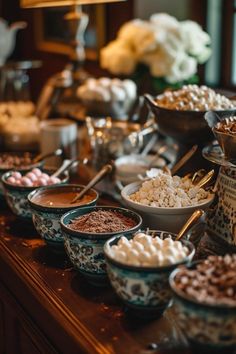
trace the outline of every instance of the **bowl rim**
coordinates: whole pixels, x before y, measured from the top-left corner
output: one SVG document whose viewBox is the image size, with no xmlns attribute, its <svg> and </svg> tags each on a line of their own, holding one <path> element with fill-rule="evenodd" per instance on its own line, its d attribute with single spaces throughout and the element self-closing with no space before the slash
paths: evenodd
<svg viewBox="0 0 236 354">
<path fill-rule="evenodd" d="M 143 210 L 143 212 L 148 212 L 148 211 L 153 214 L 158 214 L 158 210 L 162 215 L 163 213 L 172 211 L 174 213 L 169 213 L 172 214 L 178 214 L 182 211 L 190 211 L 193 209 L 199 208 L 212 202 L 215 196 L 215 193 L 210 193 L 209 196 L 205 202 L 197 204 L 198 205 L 193 205 L 181 207 L 156 207 L 142 204 L 138 202 L 136 202 L 130 199 L 129 196 L 132 193 L 128 194 L 127 189 L 131 188 L 133 185 L 133 187 L 137 187 L 143 183 L 143 181 L 137 181 L 131 183 L 127 185 L 122 189 L 121 194 L 122 198 L 128 203 L 133 206 L 133 207 L 138 206 L 140 211 L 141 206 L 142 207 L 149 210 Z"/>
<path fill-rule="evenodd" d="M 236 139 L 236 134 L 233 134 L 232 132 L 232 134 L 224 132 L 217 130 L 218 129 L 214 126 L 212 129 L 213 133 L 216 134 L 223 135 L 227 137 L 231 137 Z"/>
<path fill-rule="evenodd" d="M 210 309 L 215 310 L 230 310 L 234 309 L 236 312 L 236 303 L 233 307 L 233 305 L 219 304 L 210 304 L 198 301 L 198 300 L 191 297 L 181 291 L 182 290 L 177 289 L 175 282 L 175 278 L 178 273 L 181 272 L 181 268 L 179 267 L 172 271 L 169 277 L 169 284 L 171 288 L 171 289 L 176 297 L 187 302 L 187 303 L 196 305 L 201 307 Z M 189 269 L 193 268 L 198 264 L 203 262 L 203 260 L 197 260 L 199 261 L 195 261 L 188 265 L 184 265 L 185 267 Z"/>
<path fill-rule="evenodd" d="M 1 176 L 1 180 L 4 187 L 5 188 L 9 190 L 13 190 L 24 191 L 28 191 L 30 192 L 43 186 L 20 186 L 11 184 L 6 181 L 6 178 L 10 177 L 13 172 L 16 172 L 13 170 L 11 170 L 6 172 Z M 63 183 L 66 183 L 69 179 L 69 174 L 67 170 L 66 172 L 65 170 L 64 175 L 65 176 L 62 181 L 53 185 L 54 186 L 59 185 Z M 31 171 L 19 171 L 24 173 L 23 175 Z M 45 171 L 53 171 L 50 169 L 45 169 Z"/>
<path fill-rule="evenodd" d="M 21 172 L 28 171 L 34 168 L 38 168 L 43 166 L 44 162 L 45 161 L 38 161 L 40 162 L 30 164 L 23 167 L 18 166 L 6 167 L 1 167 L 1 163 L 0 166 L 0 173 L 4 174 L 4 173 L 12 171 L 17 171 Z M 26 153 L 28 153 L 32 156 L 36 156 L 37 154 L 32 152 L 6 151 L 7 152 L 4 151 L 0 152 L 0 158 L 2 154 L 3 155 L 20 156 L 22 156 Z"/>
<path fill-rule="evenodd" d="M 68 183 L 64 184 L 58 184 L 58 183 L 53 185 L 38 187 L 40 188 L 35 189 L 28 194 L 27 198 L 30 205 L 33 210 L 35 210 L 45 212 L 54 212 L 58 211 L 65 212 L 69 210 L 85 206 L 89 206 L 97 202 L 99 196 L 98 192 L 94 189 L 89 189 L 94 193 L 94 197 L 91 201 L 84 204 L 80 206 L 78 205 L 64 206 L 66 207 L 60 206 L 43 206 L 31 200 L 37 194 L 43 193 L 51 190 L 58 189 L 66 188 L 77 189 L 82 190 L 80 189 L 86 186 L 79 184 L 72 184 Z"/>
<path fill-rule="evenodd" d="M 125 232 L 125 233 L 134 231 L 139 228 L 142 224 L 143 221 L 141 216 L 137 213 L 129 209 L 120 207 L 106 205 L 106 206 L 99 205 L 101 206 L 90 206 L 78 208 L 69 211 L 62 216 L 60 220 L 60 224 L 63 231 L 67 233 L 68 235 L 79 238 L 90 239 L 96 239 L 98 238 L 103 239 L 107 239 L 112 237 L 112 236 L 120 234 Z M 93 211 L 100 210 L 100 209 L 105 210 L 115 210 L 119 212 L 120 211 L 130 215 L 131 218 L 136 219 L 138 220 L 137 224 L 131 228 L 124 231 L 120 231 L 100 233 L 86 232 L 84 231 L 74 230 L 68 227 L 64 222 L 65 218 L 69 216 L 70 218 L 70 221 L 76 217 L 70 217 L 70 216 L 74 214 L 76 214 L 82 210 L 88 211 L 89 212 L 82 214 L 84 215 L 88 214 L 88 213 Z"/>
<path fill-rule="evenodd" d="M 160 266 L 136 266 L 123 263 L 116 260 L 109 255 L 109 251 L 110 243 L 117 241 L 123 236 L 125 236 L 123 234 L 119 234 L 112 237 L 112 238 L 108 239 L 104 245 L 104 254 L 107 260 L 112 264 L 120 268 L 136 272 L 140 272 L 141 271 L 147 273 L 154 273 L 159 271 L 164 272 L 170 272 L 178 266 L 190 262 L 194 255 L 196 250 L 195 247 L 191 241 L 185 240 L 181 240 L 181 241 L 190 251 L 190 252 L 183 260 L 170 265 Z M 155 230 L 156 232 L 161 233 L 166 233 L 169 235 L 174 236 L 178 236 L 175 233 L 162 230 Z M 133 238 L 135 234 L 134 234 L 130 236 Z"/>
<path fill-rule="evenodd" d="M 233 108 L 224 109 L 220 110 L 219 109 L 217 110 L 211 109 L 199 111 L 193 110 L 179 110 L 166 108 L 158 105 L 156 101 L 155 101 L 157 97 L 161 95 L 162 94 L 160 94 L 156 96 L 152 96 L 152 105 L 150 101 L 149 100 L 150 106 L 160 109 L 161 109 L 168 112 L 177 112 L 189 114 L 200 115 L 204 114 L 210 111 L 218 113 L 227 112 L 229 112 L 236 111 L 236 106 Z M 176 91 L 175 89 L 174 91 Z"/>
</svg>

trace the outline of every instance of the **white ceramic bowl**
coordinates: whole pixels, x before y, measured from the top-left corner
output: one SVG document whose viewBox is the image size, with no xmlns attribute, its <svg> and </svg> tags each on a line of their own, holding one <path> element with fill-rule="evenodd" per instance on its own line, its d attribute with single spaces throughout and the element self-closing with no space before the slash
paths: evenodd
<svg viewBox="0 0 236 354">
<path fill-rule="evenodd" d="M 144 205 L 140 203 L 132 201 L 129 196 L 137 191 L 140 187 L 142 182 L 135 182 L 125 186 L 121 192 L 121 195 L 126 205 L 132 209 L 138 211 L 141 216 L 142 216 L 144 224 L 146 227 L 177 233 L 195 210 L 200 209 L 206 210 L 210 206 L 214 199 L 214 195 L 211 195 L 207 201 L 203 203 L 194 206 L 174 208 L 175 207 L 155 207 Z"/>
<path fill-rule="evenodd" d="M 166 162 L 162 157 L 156 158 L 153 155 L 143 156 L 140 154 L 133 154 L 129 155 L 125 155 L 120 157 L 115 160 L 116 174 L 116 179 L 120 181 L 125 184 L 128 184 L 139 180 L 138 174 L 145 175 L 145 172 L 151 168 L 163 168 L 166 164 Z"/>
</svg>

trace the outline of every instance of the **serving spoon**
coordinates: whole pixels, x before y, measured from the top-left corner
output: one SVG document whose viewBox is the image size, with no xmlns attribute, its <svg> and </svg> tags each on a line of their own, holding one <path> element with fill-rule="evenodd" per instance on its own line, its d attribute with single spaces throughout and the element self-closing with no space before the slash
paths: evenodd
<svg viewBox="0 0 236 354">
<path fill-rule="evenodd" d="M 51 177 L 57 177 L 66 171 L 68 171 L 72 168 L 76 167 L 81 161 L 77 159 L 69 160 L 71 159 L 68 159 L 64 160 L 61 166 L 53 173 Z M 82 162 L 84 165 L 87 164 L 88 160 L 89 159 L 85 158 L 82 161 Z"/>
<path fill-rule="evenodd" d="M 113 166 L 110 164 L 106 164 L 93 178 L 79 193 L 75 196 L 71 202 L 71 204 L 72 204 L 76 202 L 80 199 L 86 194 L 88 190 L 95 186 L 102 178 L 113 170 Z"/>
<path fill-rule="evenodd" d="M 33 159 L 33 163 L 37 163 L 49 157 L 54 156 L 59 156 L 63 153 L 62 149 L 57 149 L 57 150 L 47 153 L 43 154 L 39 154 Z"/>
<path fill-rule="evenodd" d="M 204 176 L 202 177 L 204 178 L 200 179 L 196 185 L 197 187 L 202 188 L 212 179 L 215 173 L 215 170 L 213 169 L 211 170 Z"/>
<path fill-rule="evenodd" d="M 201 209 L 197 209 L 199 210 L 195 210 L 191 216 L 188 219 L 182 227 L 178 233 L 175 239 L 175 241 L 179 241 L 186 233 L 186 232 L 190 230 L 193 225 L 204 215 L 204 211 Z M 156 230 L 152 230 L 148 229 L 148 233 L 153 234 L 151 233 L 155 233 Z"/>
<path fill-rule="evenodd" d="M 195 210 L 194 212 L 186 222 L 181 229 L 178 234 L 175 240 L 178 241 L 182 238 L 184 234 L 186 234 L 187 230 L 188 232 L 190 228 L 204 215 L 204 211 L 201 209 L 197 209 L 199 210 Z"/>
</svg>

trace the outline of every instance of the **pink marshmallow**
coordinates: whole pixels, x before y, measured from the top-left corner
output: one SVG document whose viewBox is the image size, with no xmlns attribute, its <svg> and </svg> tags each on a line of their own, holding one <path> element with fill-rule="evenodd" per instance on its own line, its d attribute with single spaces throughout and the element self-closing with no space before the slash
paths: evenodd
<svg viewBox="0 0 236 354">
<path fill-rule="evenodd" d="M 44 178 L 42 178 L 40 177 L 37 182 L 37 185 L 44 186 L 48 185 L 47 184 L 47 180 Z"/>
<path fill-rule="evenodd" d="M 62 181 L 57 177 L 50 177 L 49 182 L 49 184 L 54 184 L 59 183 Z"/>
<path fill-rule="evenodd" d="M 22 178 L 22 176 L 20 172 L 16 171 L 12 172 L 12 175 L 11 176 L 15 178 L 17 180 Z"/>
<path fill-rule="evenodd" d="M 29 187 L 33 186 L 33 183 L 28 177 L 24 176 L 21 181 L 23 186 L 25 186 Z"/>
<path fill-rule="evenodd" d="M 26 178 L 27 177 L 33 182 L 37 181 L 37 176 L 32 172 L 30 172 L 26 174 Z"/>
<path fill-rule="evenodd" d="M 42 175 L 42 171 L 40 169 L 36 168 L 35 168 L 30 172 L 34 173 L 37 177 L 40 177 Z"/>
<path fill-rule="evenodd" d="M 16 179 L 12 176 L 8 178 L 7 181 L 7 182 L 12 184 L 16 184 Z"/>
<path fill-rule="evenodd" d="M 42 173 L 41 176 L 41 178 L 45 178 L 43 179 L 48 180 L 50 178 L 48 174 L 44 173 Z"/>
</svg>

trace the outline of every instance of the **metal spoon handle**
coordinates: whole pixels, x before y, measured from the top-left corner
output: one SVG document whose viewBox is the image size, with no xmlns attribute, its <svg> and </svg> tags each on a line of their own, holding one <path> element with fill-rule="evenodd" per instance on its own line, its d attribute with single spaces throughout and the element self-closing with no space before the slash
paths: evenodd
<svg viewBox="0 0 236 354">
<path fill-rule="evenodd" d="M 86 187 L 79 192 L 71 202 L 72 203 L 74 203 L 85 195 L 89 189 L 96 185 L 104 176 L 112 171 L 112 165 L 108 164 L 104 166 L 94 177 L 87 185 Z"/>
<path fill-rule="evenodd" d="M 75 162 L 71 160 L 64 160 L 62 164 L 52 175 L 52 177 L 57 177 L 62 173 L 64 172 L 71 166 L 72 162 Z"/>
<path fill-rule="evenodd" d="M 59 156 L 63 153 L 62 149 L 58 149 L 54 151 L 49 153 L 44 154 L 40 154 L 35 157 L 34 159 L 34 163 L 36 163 L 45 159 L 52 156 Z"/>
<path fill-rule="evenodd" d="M 198 145 L 194 145 L 178 162 L 173 166 L 171 170 L 171 174 L 174 175 L 188 160 L 193 156 L 196 151 L 198 147 Z"/>
<path fill-rule="evenodd" d="M 57 177 L 61 174 L 67 170 L 69 170 L 71 168 L 76 166 L 79 162 L 77 159 L 71 160 L 67 159 L 65 160 L 64 160 L 61 166 L 57 171 L 53 173 L 52 177 Z"/>
<path fill-rule="evenodd" d="M 155 155 L 151 160 L 149 164 L 148 163 L 148 168 L 151 168 L 156 161 L 157 161 L 166 150 L 168 150 L 168 146 L 166 145 L 162 145 L 164 146 L 161 146 Z"/>
<path fill-rule="evenodd" d="M 190 217 L 181 229 L 178 234 L 176 238 L 177 241 L 181 239 L 184 234 L 197 222 L 204 213 L 205 212 L 201 209 L 197 210 L 196 210 Z"/>
<path fill-rule="evenodd" d="M 195 185 L 200 188 L 201 188 L 205 186 L 212 178 L 213 177 L 215 172 L 214 170 L 215 169 L 211 170 Z"/>
</svg>

